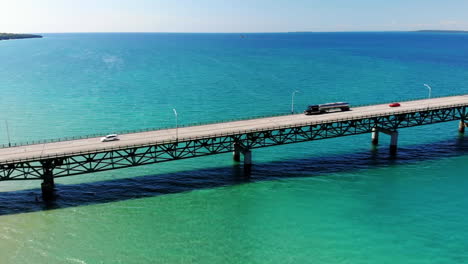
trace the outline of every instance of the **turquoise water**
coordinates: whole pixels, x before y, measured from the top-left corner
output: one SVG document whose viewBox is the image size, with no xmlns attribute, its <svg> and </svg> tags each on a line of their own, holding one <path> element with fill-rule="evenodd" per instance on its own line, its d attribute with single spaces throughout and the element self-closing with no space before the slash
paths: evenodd
<svg viewBox="0 0 468 264">
<path fill-rule="evenodd" d="M 66 178 L 57 180 L 58 199 L 50 204 L 41 201 L 38 181 L 0 182 L 0 263 L 464 263 L 468 262 L 468 200 L 467 195 L 468 141 L 457 133 L 457 122 L 400 130 L 400 154 L 394 159 L 388 155 L 388 138 L 383 137 L 381 146 L 374 150 L 370 145 L 370 135 L 364 135 L 255 150 L 253 156 L 255 164 L 250 181 L 243 180 L 241 171 L 228 154 Z M 8 121 L 12 141 L 16 142 L 175 125 L 172 107 L 178 110 L 180 123 L 185 124 L 290 112 L 291 93 L 297 89 L 296 110 L 301 111 L 310 103 L 347 100 L 353 104 L 366 104 L 426 97 L 428 92 L 423 83 L 432 85 L 434 96 L 468 93 L 468 34 L 392 33 L 318 33 L 314 34 L 248 34 L 243 38 L 237 34 L 46 34 L 44 39 L 0 41 L 0 145 L 8 142 L 3 119 Z"/>
</svg>

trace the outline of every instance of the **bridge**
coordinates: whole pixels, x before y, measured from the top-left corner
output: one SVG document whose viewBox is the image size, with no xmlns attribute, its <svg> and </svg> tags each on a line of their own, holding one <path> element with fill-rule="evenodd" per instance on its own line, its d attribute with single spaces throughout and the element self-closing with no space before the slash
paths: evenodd
<svg viewBox="0 0 468 264">
<path fill-rule="evenodd" d="M 45 198 L 51 197 L 54 189 L 54 178 L 77 175 L 184 159 L 231 152 L 235 161 L 240 162 L 243 155 L 243 166 L 247 176 L 252 166 L 252 150 L 258 148 L 369 133 L 372 133 L 372 143 L 377 146 L 380 132 L 391 136 L 390 151 L 394 155 L 397 151 L 398 129 L 459 120 L 459 132 L 463 133 L 468 125 L 468 95 L 446 97 L 402 102 L 400 107 L 392 108 L 385 104 L 357 107 L 345 112 L 334 112 L 317 115 L 297 114 L 201 125 L 124 134 L 120 135 L 120 141 L 100 142 L 100 137 L 95 137 L 38 144 L 31 144 L 11 147 L 7 146 L 0 148 L 0 181 L 15 180 L 42 180 L 42 193 Z"/>
</svg>

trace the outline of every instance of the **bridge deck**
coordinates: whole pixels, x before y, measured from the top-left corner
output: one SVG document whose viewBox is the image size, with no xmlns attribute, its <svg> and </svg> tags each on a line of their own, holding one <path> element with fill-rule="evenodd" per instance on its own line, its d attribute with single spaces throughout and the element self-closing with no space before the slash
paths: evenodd
<svg viewBox="0 0 468 264">
<path fill-rule="evenodd" d="M 386 104 L 368 106 L 352 108 L 349 112 L 338 112 L 307 116 L 303 114 L 299 114 L 264 118 L 213 124 L 188 127 L 183 127 L 178 129 L 179 141 L 190 138 L 199 137 L 207 137 L 219 134 L 242 132 L 246 132 L 261 129 L 267 130 L 277 128 L 281 126 L 290 126 L 299 125 L 310 122 L 323 122 L 332 121 L 338 119 L 360 119 L 372 115 L 382 115 L 405 111 L 417 112 L 426 109 L 449 107 L 453 105 L 468 105 L 468 95 L 457 96 L 402 102 L 401 107 L 391 108 Z M 11 160 L 26 159 L 41 156 L 60 154 L 64 154 L 88 151 L 104 151 L 107 149 L 136 145 L 151 144 L 175 139 L 176 129 L 165 129 L 152 131 L 119 135 L 120 141 L 102 143 L 99 138 L 92 138 L 25 146 L 6 148 L 0 149 L 0 164 Z"/>
</svg>

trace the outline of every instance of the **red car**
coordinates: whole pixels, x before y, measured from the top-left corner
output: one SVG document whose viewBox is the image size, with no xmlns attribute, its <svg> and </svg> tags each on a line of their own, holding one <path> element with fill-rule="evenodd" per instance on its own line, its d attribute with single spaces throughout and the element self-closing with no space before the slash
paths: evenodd
<svg viewBox="0 0 468 264">
<path fill-rule="evenodd" d="M 389 104 L 389 107 L 400 107 L 401 106 L 400 103 L 393 103 Z"/>
</svg>

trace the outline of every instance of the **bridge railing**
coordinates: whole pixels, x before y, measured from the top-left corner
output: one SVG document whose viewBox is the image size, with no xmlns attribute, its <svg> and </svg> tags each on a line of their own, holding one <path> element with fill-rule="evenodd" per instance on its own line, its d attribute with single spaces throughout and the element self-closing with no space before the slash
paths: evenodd
<svg viewBox="0 0 468 264">
<path fill-rule="evenodd" d="M 40 140 L 35 140 L 23 142 L 14 142 L 10 144 L 0 144 L 0 148 L 18 147 L 21 146 L 34 145 L 59 142 L 75 140 L 101 137 L 109 133 L 109 131 L 102 133 L 95 133 L 79 136 L 74 136 Z M 230 122 L 240 121 L 252 119 L 256 119 L 272 117 L 284 116 L 291 115 L 290 113 L 278 113 L 280 114 L 260 115 L 251 117 L 247 117 L 228 119 L 218 121 L 198 122 L 196 123 L 182 124 L 178 126 L 179 128 L 205 125 L 221 123 Z M 152 128 L 148 128 L 129 130 L 114 131 L 115 133 L 120 134 L 128 134 L 146 132 L 160 130 L 165 130 L 174 129 L 176 126 L 165 126 L 167 127 Z M 384 104 L 389 103 L 387 102 L 385 103 L 377 103 L 367 104 L 353 105 L 353 107 L 359 107 L 375 105 Z M 411 99 L 405 100 L 401 100 L 398 102 L 406 102 L 410 101 L 423 100 L 428 98 L 415 98 Z M 456 95 L 442 96 L 437 96 L 431 98 L 439 98 L 466 95 L 464 94 L 454 94 Z"/>
<path fill-rule="evenodd" d="M 387 111 L 388 112 L 371 115 L 357 115 L 346 118 L 340 118 L 329 120 L 313 121 L 296 124 L 270 127 L 259 129 L 249 129 L 220 133 L 209 134 L 202 136 L 179 138 L 180 139 L 160 140 L 156 140 L 142 144 L 134 144 L 112 147 L 98 148 L 91 150 L 72 152 L 59 152 L 51 154 L 31 156 L 27 158 L 6 160 L 0 161 L 0 165 L 2 165 L 43 160 L 58 158 L 100 153 L 146 147 L 152 146 L 187 142 L 196 140 L 211 139 L 260 132 L 272 131 L 276 130 L 327 124 L 375 118 L 380 117 L 391 116 L 429 111 L 462 107 L 468 107 L 468 103 L 456 104 L 444 106 L 421 108 L 417 110 Z"/>
<path fill-rule="evenodd" d="M 59 138 L 38 140 L 34 140 L 23 142 L 14 142 L 10 144 L 0 144 L 0 149 L 3 148 L 16 147 L 32 145 L 36 145 L 76 140 L 92 138 L 98 138 L 110 134 L 108 130 L 107 132 L 90 134 L 78 136 L 63 137 Z M 183 124 L 178 125 L 178 128 L 207 125 L 212 124 L 231 122 L 247 120 L 252 119 L 256 119 L 272 117 L 284 116 L 291 115 L 290 113 L 280 113 L 282 114 L 258 115 L 259 116 L 241 118 L 225 119 L 221 121 L 199 122 L 195 123 Z M 168 126 L 164 127 L 160 127 L 148 128 L 129 130 L 123 130 L 111 132 L 117 134 L 129 134 L 156 131 L 175 129 L 175 126 Z"/>
</svg>

